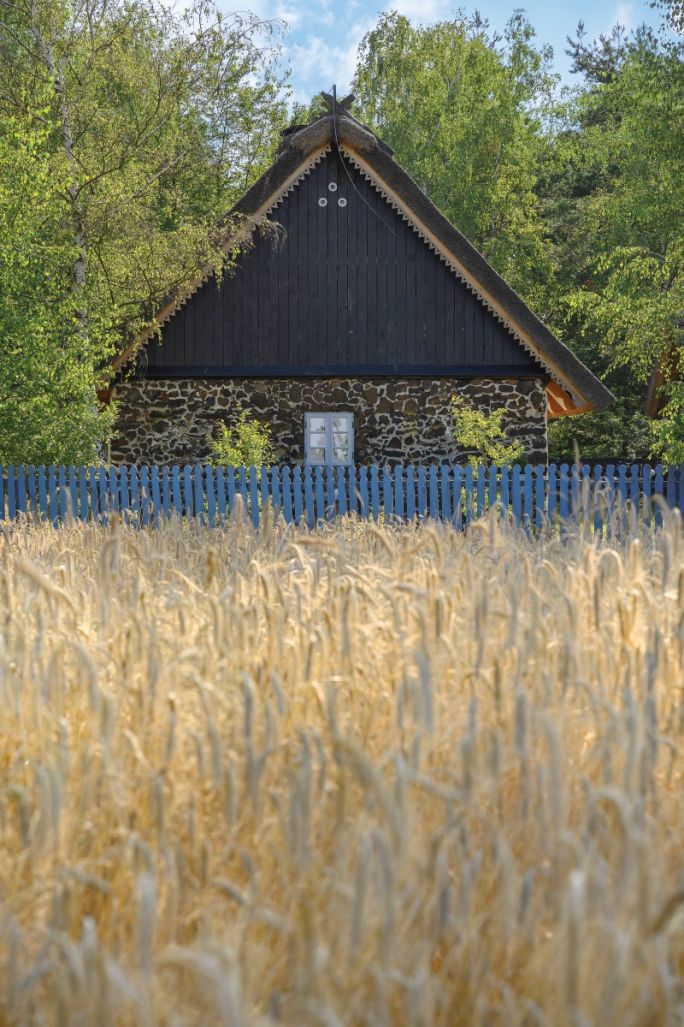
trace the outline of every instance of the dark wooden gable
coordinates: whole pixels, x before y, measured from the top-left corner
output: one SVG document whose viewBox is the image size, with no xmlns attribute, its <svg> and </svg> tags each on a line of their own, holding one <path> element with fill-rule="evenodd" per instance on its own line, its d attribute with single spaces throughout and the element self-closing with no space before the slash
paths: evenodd
<svg viewBox="0 0 684 1027">
<path fill-rule="evenodd" d="M 151 341 L 146 348 L 147 373 L 161 376 L 355 374 L 539 374 L 540 366 L 353 166 L 331 151 L 275 208 L 269 218 L 280 227 L 277 237 L 258 233 L 251 248 L 243 253 L 233 274 L 219 282 L 211 277 L 163 327 L 161 342 Z"/>
</svg>

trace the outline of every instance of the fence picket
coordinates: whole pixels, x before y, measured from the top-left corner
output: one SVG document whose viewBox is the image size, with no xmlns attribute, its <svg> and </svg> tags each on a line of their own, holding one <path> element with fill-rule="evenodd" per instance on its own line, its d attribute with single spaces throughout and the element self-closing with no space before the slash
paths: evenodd
<svg viewBox="0 0 684 1027">
<path fill-rule="evenodd" d="M 393 511 L 396 518 L 403 520 L 404 516 L 404 489 L 403 474 L 401 465 L 397 464 L 394 469 L 394 504 Z"/>
<path fill-rule="evenodd" d="M 219 464 L 216 474 L 216 488 L 218 515 L 219 523 L 224 522 L 226 517 L 226 490 L 225 471 L 223 466 Z"/>
<path fill-rule="evenodd" d="M 498 469 L 495 465 L 491 465 L 487 470 L 488 478 L 488 508 L 490 512 L 496 510 L 497 506 Z"/>
<path fill-rule="evenodd" d="M 275 517 L 282 507 L 279 469 L 277 465 L 274 465 L 271 469 L 271 501 Z"/>
<path fill-rule="evenodd" d="M 122 512 L 123 519 L 126 524 L 130 523 L 130 508 L 128 473 L 126 466 L 121 465 L 118 476 L 119 480 L 120 508 Z"/>
<path fill-rule="evenodd" d="M 194 485 L 194 508 L 195 516 L 201 525 L 204 525 L 206 521 L 204 512 L 205 500 L 203 474 L 201 464 L 194 465 L 192 474 Z"/>
<path fill-rule="evenodd" d="M 426 467 L 421 465 L 418 469 L 417 490 L 417 511 L 418 515 L 421 519 L 426 517 L 428 508 L 427 491 L 427 471 Z"/>
<path fill-rule="evenodd" d="M 171 512 L 171 473 L 168 466 L 162 467 L 161 484 L 161 510 L 164 520 L 168 520 Z"/>
<path fill-rule="evenodd" d="M 0 520 L 6 520 L 5 509 L 5 497 L 6 493 L 5 480 L 5 467 L 0 465 Z"/>
<path fill-rule="evenodd" d="M 440 480 L 440 495 L 441 507 L 440 514 L 442 519 L 450 522 L 452 510 L 450 492 L 451 481 L 448 466 L 443 464 L 440 468 L 439 476 Z"/>
<path fill-rule="evenodd" d="M 171 472 L 172 478 L 173 511 L 180 520 L 183 515 L 180 468 L 176 465 L 174 465 Z"/>
<path fill-rule="evenodd" d="M 139 483 L 138 472 L 136 466 L 131 466 L 129 474 L 130 509 L 132 514 L 132 523 L 136 525 L 140 524 L 140 504 Z M 189 474 L 189 467 L 187 469 Z"/>
<path fill-rule="evenodd" d="M 283 492 L 283 515 L 286 523 L 290 524 L 293 518 L 292 513 L 292 494 L 290 474 L 290 468 L 285 466 L 283 470 L 282 484 Z"/>
<path fill-rule="evenodd" d="M 325 509 L 325 486 L 322 466 L 315 466 L 315 486 L 316 516 L 318 521 L 324 521 L 326 516 Z"/>
<path fill-rule="evenodd" d="M 337 482 L 337 507 L 340 516 L 344 516 L 347 512 L 346 485 L 345 477 L 346 469 L 344 466 L 338 466 L 336 474 Z"/>
<path fill-rule="evenodd" d="M 512 470 L 511 491 L 511 503 L 513 518 L 515 525 L 519 527 L 522 523 L 522 483 L 521 466 L 515 463 Z"/>
<path fill-rule="evenodd" d="M 642 468 L 641 492 L 643 497 L 642 504 L 642 516 L 644 527 L 650 527 L 652 512 L 652 467 L 648 464 L 644 464 Z"/>
<path fill-rule="evenodd" d="M 360 513 L 363 518 L 368 518 L 370 513 L 368 475 L 368 468 L 362 465 L 359 469 L 359 489 Z"/>
<path fill-rule="evenodd" d="M 57 527 L 59 522 L 57 508 L 58 510 L 57 480 L 56 469 L 54 465 L 50 465 L 48 469 L 48 501 L 49 517 L 53 527 Z"/>
<path fill-rule="evenodd" d="M 108 503 L 110 511 L 117 513 L 120 509 L 118 489 L 118 481 L 115 467 L 110 466 L 107 477 L 108 477 L 108 488 L 107 492 L 108 498 Z"/>
<path fill-rule="evenodd" d="M 473 468 L 469 464 L 465 469 L 464 477 L 465 483 L 465 527 L 467 528 L 473 519 L 474 513 L 474 498 L 473 475 Z"/>
<path fill-rule="evenodd" d="M 150 497 L 151 493 L 150 484 L 150 468 L 145 464 L 140 470 L 139 480 L 140 490 L 140 509 L 143 528 L 149 526 L 150 522 Z"/>
<path fill-rule="evenodd" d="M 36 472 L 34 466 L 30 465 L 27 468 L 19 467 L 18 472 L 18 486 L 17 505 L 20 512 L 28 514 L 29 512 L 34 520 L 37 520 L 38 512 L 37 499 Z M 84 468 L 82 473 L 85 474 Z"/>
<path fill-rule="evenodd" d="M 555 523 L 557 503 L 557 471 L 555 463 L 549 465 L 547 476 L 547 490 L 546 513 L 547 519 L 550 527 L 553 527 Z"/>
<path fill-rule="evenodd" d="M 216 520 L 216 500 L 214 476 L 214 470 L 211 465 L 207 465 L 205 472 L 206 500 L 207 512 L 207 519 L 210 527 L 214 527 Z"/>
<path fill-rule="evenodd" d="M 331 465 L 325 468 L 325 479 L 326 509 L 325 514 L 326 520 L 330 521 L 334 520 L 336 513 L 336 499 L 335 492 L 334 469 Z"/>
<path fill-rule="evenodd" d="M 528 530 L 534 523 L 533 492 L 533 466 L 527 463 L 524 468 L 523 477 L 523 492 L 524 498 L 523 525 Z"/>
<path fill-rule="evenodd" d="M 384 518 L 386 523 L 392 518 L 392 481 L 390 467 L 386 465 L 383 467 L 382 478 L 383 504 Z"/>
<path fill-rule="evenodd" d="M 249 488 L 252 524 L 255 528 L 259 528 L 260 514 L 258 498 L 258 482 L 255 466 L 249 467 Z M 296 476 L 296 471 L 300 469 L 295 467 L 295 478 Z M 300 488 L 301 490 L 301 481 Z"/>
<path fill-rule="evenodd" d="M 304 493 L 306 516 L 306 522 L 309 529 L 313 529 L 316 521 L 315 513 L 312 468 L 307 466 L 304 473 Z"/>
<path fill-rule="evenodd" d="M 260 480 L 260 485 L 261 507 L 262 514 L 266 509 L 270 499 L 269 479 L 268 468 L 265 466 L 261 466 L 259 474 Z"/>
<path fill-rule="evenodd" d="M 406 517 L 409 522 L 413 521 L 416 515 L 415 496 L 415 473 L 413 465 L 408 465 L 406 472 Z"/>
<path fill-rule="evenodd" d="M 546 517 L 546 468 L 539 463 L 534 470 L 534 507 L 535 505 L 534 519 L 535 527 L 539 530 L 544 524 Z"/>
<path fill-rule="evenodd" d="M 46 469 L 44 465 L 40 465 L 38 469 L 38 490 L 40 517 L 41 521 L 46 521 L 48 517 L 47 492 L 46 479 Z"/>
<path fill-rule="evenodd" d="M 478 464 L 476 474 L 477 510 L 477 519 L 480 520 L 485 516 L 486 510 L 486 468 L 483 464 Z"/>
<path fill-rule="evenodd" d="M 460 466 L 454 466 L 452 480 L 453 494 L 452 513 L 451 522 L 458 530 L 462 530 L 463 526 L 462 491 L 462 474 Z"/>
<path fill-rule="evenodd" d="M 676 468 L 670 465 L 667 469 L 667 480 L 666 488 L 667 504 L 670 509 L 674 508 L 675 504 L 676 490 Z"/>
<path fill-rule="evenodd" d="M 605 487 L 606 491 L 605 496 L 605 508 L 604 525 L 607 538 L 612 538 L 614 534 L 614 523 L 616 500 L 615 470 L 614 465 L 608 464 L 605 469 L 604 474 Z"/>
<path fill-rule="evenodd" d="M 107 472 L 105 467 L 101 466 L 97 471 L 98 498 L 100 519 L 101 523 L 106 524 L 110 507 L 109 500 L 109 482 Z"/>
<path fill-rule="evenodd" d="M 654 497 L 655 527 L 662 527 L 663 519 L 664 485 L 663 469 L 662 464 L 658 464 L 655 469 L 654 488 Z"/>
<path fill-rule="evenodd" d="M 243 506 L 243 517 L 247 518 L 249 514 L 248 490 L 246 469 L 243 465 L 238 468 L 238 475 L 237 488 L 242 498 Z"/>
<path fill-rule="evenodd" d="M 234 510 L 235 498 L 237 489 L 235 475 L 235 467 L 230 466 L 226 469 L 228 493 L 228 512 L 231 516 Z"/>
<path fill-rule="evenodd" d="M 379 520 L 379 468 L 374 464 L 370 469 L 371 510 L 373 519 L 377 524 Z"/>
<path fill-rule="evenodd" d="M 618 481 L 617 485 L 618 491 L 618 511 L 616 514 L 616 519 L 619 531 L 621 532 L 625 530 L 627 511 L 628 492 L 627 483 L 627 467 L 623 464 L 618 467 Z"/>
<path fill-rule="evenodd" d="M 438 483 L 437 469 L 434 465 L 429 468 L 429 516 L 435 519 L 439 519 Z"/>
<path fill-rule="evenodd" d="M 351 464 L 346 469 L 348 484 L 349 512 L 357 515 L 359 507 L 359 490 L 357 480 L 357 470 L 356 465 Z"/>
<path fill-rule="evenodd" d="M 182 477 L 183 513 L 187 520 L 191 520 L 194 516 L 193 487 L 192 470 L 191 466 L 187 464 L 183 466 Z"/>
<path fill-rule="evenodd" d="M 639 523 L 639 519 L 641 515 L 641 498 L 639 494 L 639 463 L 633 463 L 630 469 L 630 499 L 632 503 L 632 514 L 635 526 Z"/>
<path fill-rule="evenodd" d="M 99 522 L 100 504 L 100 492 L 97 467 L 90 466 L 88 470 L 88 478 L 90 502 L 90 515 L 93 521 Z"/>
<path fill-rule="evenodd" d="M 13 465 L 9 465 L 7 469 L 7 504 L 8 518 L 13 521 L 16 517 L 17 513 L 16 474 Z"/>
<path fill-rule="evenodd" d="M 303 507 L 302 482 L 301 477 L 301 467 L 295 466 L 293 473 L 293 487 L 294 509 L 294 515 L 295 523 L 299 525 L 302 519 Z"/>
<path fill-rule="evenodd" d="M 500 506 L 501 516 L 503 520 L 507 521 L 510 516 L 510 471 L 508 466 L 504 465 L 501 467 L 500 490 Z"/>
</svg>

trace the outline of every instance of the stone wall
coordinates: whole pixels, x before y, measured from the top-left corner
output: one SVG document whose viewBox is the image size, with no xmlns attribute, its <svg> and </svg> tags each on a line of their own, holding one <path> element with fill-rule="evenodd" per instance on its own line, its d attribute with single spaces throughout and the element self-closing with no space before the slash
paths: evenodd
<svg viewBox="0 0 684 1027">
<path fill-rule="evenodd" d="M 333 378 L 237 379 L 134 379 L 117 386 L 115 395 L 119 405 L 119 416 L 110 456 L 117 462 L 172 464 L 203 461 L 210 449 L 210 440 L 220 422 L 232 423 L 243 406 L 270 427 L 280 461 L 290 463 L 304 462 L 304 415 L 306 411 L 340 411 L 354 414 L 354 456 L 357 463 L 435 462 L 462 458 L 450 435 L 450 396 L 457 394 L 486 411 L 503 406 L 507 409 L 506 427 L 510 435 L 524 442 L 526 459 L 535 462 L 547 461 L 546 397 L 543 379 L 519 379 Z"/>
</svg>

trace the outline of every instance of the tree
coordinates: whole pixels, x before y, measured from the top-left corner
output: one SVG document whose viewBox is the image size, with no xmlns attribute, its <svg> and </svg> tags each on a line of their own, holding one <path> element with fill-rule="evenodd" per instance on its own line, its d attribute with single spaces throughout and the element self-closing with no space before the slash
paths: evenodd
<svg viewBox="0 0 684 1027">
<path fill-rule="evenodd" d="M 533 47 L 533 29 L 519 12 L 509 21 L 503 39 L 491 34 L 481 18 L 458 18 L 425 27 L 415 27 L 404 17 L 394 13 L 382 15 L 376 27 L 363 39 L 353 86 L 360 117 L 394 148 L 396 156 L 437 205 L 519 291 L 538 306 L 546 295 L 545 283 L 551 269 L 545 254 L 544 228 L 535 191 L 537 165 L 544 142 L 541 129 L 553 94 L 555 79 L 549 68 L 551 50 Z"/>
<path fill-rule="evenodd" d="M 90 462 L 95 456 L 98 441 L 106 434 L 112 412 L 100 410 L 97 403 L 99 350 L 90 346 L 78 330 L 78 314 L 71 285 L 64 272 L 78 257 L 63 225 L 63 198 L 55 187 L 52 164 L 46 156 L 46 137 L 49 133 L 49 96 L 44 92 L 42 112 L 37 95 L 30 98 L 37 112 L 30 118 L 6 115 L 0 121 L 0 337 L 3 346 L 0 361 L 0 463 Z"/>
<path fill-rule="evenodd" d="M 656 363 L 669 356 L 678 341 L 677 316 L 684 306 L 684 70 L 682 44 L 663 41 L 644 28 L 610 46 L 602 39 L 592 47 L 576 46 L 572 49 L 588 82 L 569 105 L 566 129 L 557 139 L 553 170 L 542 180 L 550 208 L 556 212 L 556 226 L 551 235 L 559 255 L 558 266 L 565 269 L 558 284 L 557 319 L 566 337 L 574 338 L 579 355 L 606 373 L 619 398 L 618 410 L 624 424 L 621 449 L 642 457 L 649 455 L 652 443 L 641 412 L 648 379 Z M 606 455 L 605 440 L 600 437 L 601 425 L 608 430 L 615 411 L 596 418 L 598 455 Z M 558 423 L 550 437 L 552 454 L 569 427 Z M 641 453 L 632 453 L 635 439 L 641 438 Z"/>
<path fill-rule="evenodd" d="M 242 409 L 234 426 L 221 425 L 217 437 L 213 443 L 210 459 L 214 464 L 230 466 L 269 466 L 273 459 L 274 453 L 270 429 L 249 415 L 248 411 Z"/>
<path fill-rule="evenodd" d="M 470 405 L 465 401 L 455 396 L 452 399 L 452 411 L 454 423 L 453 431 L 455 439 L 461 447 L 471 452 L 468 459 L 472 467 L 484 462 L 497 465 L 512 464 L 519 460 L 524 455 L 524 445 L 509 438 L 503 423 L 508 413 L 505 407 L 497 408 L 487 413 Z"/>
<path fill-rule="evenodd" d="M 270 159 L 284 111 L 281 86 L 274 73 L 273 27 L 247 15 L 223 16 L 210 0 L 194 0 L 186 14 L 178 15 L 155 0 L 0 0 L 0 118 L 44 127 L 40 142 L 50 194 L 62 213 L 45 223 L 44 246 L 60 245 L 60 263 L 54 267 L 54 279 L 70 289 L 73 317 L 66 322 L 90 356 L 90 368 L 104 367 L 113 353 L 150 321 L 165 297 L 209 263 L 220 266 L 228 261 L 223 248 L 227 230 L 226 210 Z M 56 342 L 53 330 L 45 321 L 46 337 Z M 20 450 L 12 458 L 25 459 Z"/>
</svg>

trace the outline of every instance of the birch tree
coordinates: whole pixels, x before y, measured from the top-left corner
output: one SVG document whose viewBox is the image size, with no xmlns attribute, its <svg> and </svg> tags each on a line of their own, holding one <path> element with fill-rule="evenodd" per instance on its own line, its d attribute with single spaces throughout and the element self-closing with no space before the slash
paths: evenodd
<svg viewBox="0 0 684 1027">
<path fill-rule="evenodd" d="M 275 72 L 278 27 L 246 14 L 223 16 L 211 0 L 195 0 L 182 16 L 153 0 L 0 0 L 0 119 L 40 128 L 39 143 L 51 196 L 57 203 L 60 216 L 45 223 L 45 248 L 59 242 L 62 263 L 52 272 L 69 289 L 73 331 L 78 335 L 84 369 L 90 366 L 92 403 L 99 373 L 114 352 L 150 321 L 165 297 L 208 262 L 221 263 L 226 213 L 236 198 L 270 161 L 284 115 L 284 92 Z"/>
</svg>

